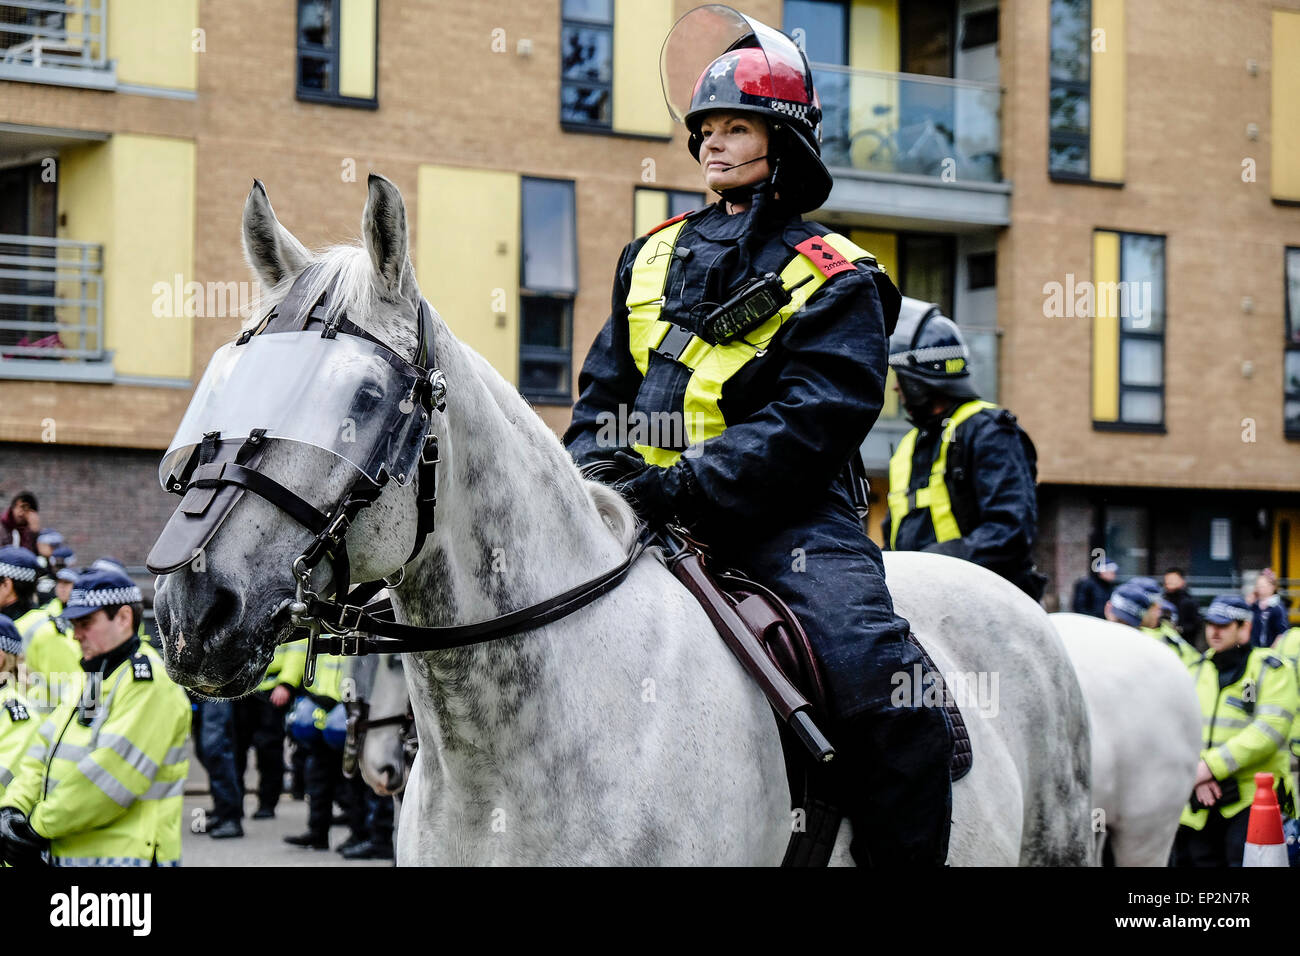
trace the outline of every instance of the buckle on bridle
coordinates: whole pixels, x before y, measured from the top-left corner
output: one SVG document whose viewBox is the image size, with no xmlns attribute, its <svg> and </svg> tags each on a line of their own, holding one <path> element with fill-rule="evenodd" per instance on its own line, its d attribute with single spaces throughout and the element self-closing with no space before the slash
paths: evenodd
<svg viewBox="0 0 1300 956">
<path fill-rule="evenodd" d="M 333 633 L 346 637 L 352 635 L 359 629 L 363 612 L 363 607 L 345 604 L 339 607 L 339 617 L 338 622 L 323 621 L 324 627 Z"/>
</svg>

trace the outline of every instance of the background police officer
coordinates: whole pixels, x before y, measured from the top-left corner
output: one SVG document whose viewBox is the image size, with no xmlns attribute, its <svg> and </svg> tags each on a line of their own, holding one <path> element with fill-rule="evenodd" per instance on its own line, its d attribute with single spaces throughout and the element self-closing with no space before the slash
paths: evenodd
<svg viewBox="0 0 1300 956">
<path fill-rule="evenodd" d="M 968 349 L 955 323 L 942 314 L 938 306 L 903 297 L 898 325 L 891 337 L 889 365 L 894 370 L 905 413 L 915 428 L 902 438 L 890 461 L 889 509 L 884 521 L 884 538 L 890 550 L 928 550 L 971 560 L 1006 578 L 1037 600 L 1047 580 L 1033 569 L 1031 550 L 1037 533 L 1036 456 L 1033 445 L 1010 412 L 979 399 L 971 381 Z"/>
<path fill-rule="evenodd" d="M 177 865 L 181 858 L 182 793 L 189 766 L 185 746 L 190 727 L 190 707 L 184 692 L 168 678 L 159 655 L 136 634 L 142 610 L 142 594 L 129 578 L 111 570 L 80 575 L 63 614 L 72 622 L 83 656 L 84 685 L 78 700 L 65 700 L 41 726 L 13 781 L 0 800 L 0 855 L 10 864 L 37 863 L 47 851 L 55 865 Z"/>
<path fill-rule="evenodd" d="M 0 797 L 4 794 L 28 748 L 28 743 L 37 723 L 34 710 L 18 686 L 18 663 L 21 652 L 21 638 L 16 627 L 8 617 L 0 615 Z"/>
<path fill-rule="evenodd" d="M 1241 866 L 1250 808 L 1255 795 L 1255 773 L 1272 772 L 1284 814 L 1294 816 L 1287 742 L 1297 706 L 1297 688 L 1294 670 L 1267 649 L 1250 647 L 1251 608 L 1239 595 L 1227 595 L 1216 598 L 1204 616 L 1209 652 L 1191 668 L 1202 710 L 1203 746 L 1192 801 L 1184 808 L 1173 852 L 1176 866 Z"/>
</svg>

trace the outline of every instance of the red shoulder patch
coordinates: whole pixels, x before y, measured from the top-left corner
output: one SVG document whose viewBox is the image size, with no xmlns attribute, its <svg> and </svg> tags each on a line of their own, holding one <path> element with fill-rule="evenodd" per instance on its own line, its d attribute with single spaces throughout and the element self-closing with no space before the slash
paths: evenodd
<svg viewBox="0 0 1300 956">
<path fill-rule="evenodd" d="M 666 220 L 647 231 L 644 235 L 648 236 L 688 217 L 694 211 L 690 211 Z"/>
<path fill-rule="evenodd" d="M 856 267 L 828 244 L 822 236 L 813 236 L 795 246 L 796 250 L 805 256 L 828 278 L 840 272 L 849 271 L 855 271 Z"/>
</svg>

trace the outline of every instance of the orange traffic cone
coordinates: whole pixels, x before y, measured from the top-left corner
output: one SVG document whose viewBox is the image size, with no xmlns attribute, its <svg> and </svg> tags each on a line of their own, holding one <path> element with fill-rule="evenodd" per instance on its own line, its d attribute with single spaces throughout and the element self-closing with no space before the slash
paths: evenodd
<svg viewBox="0 0 1300 956">
<path fill-rule="evenodd" d="M 1289 865 L 1281 813 L 1273 787 L 1274 778 L 1272 773 L 1257 773 L 1255 777 L 1256 791 L 1249 813 L 1248 832 L 1244 849 L 1242 867 L 1261 867 L 1274 866 L 1285 867 Z"/>
</svg>

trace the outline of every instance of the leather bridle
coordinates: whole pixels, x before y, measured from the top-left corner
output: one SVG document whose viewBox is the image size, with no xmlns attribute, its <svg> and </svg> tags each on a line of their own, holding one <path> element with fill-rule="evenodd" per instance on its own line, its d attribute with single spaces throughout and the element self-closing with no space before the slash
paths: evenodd
<svg viewBox="0 0 1300 956">
<path fill-rule="evenodd" d="M 325 513 L 256 468 L 268 442 L 264 429 L 254 429 L 238 447 L 223 446 L 218 433 L 207 434 L 178 472 L 165 480 L 166 490 L 184 497 L 178 511 L 201 518 L 219 492 L 232 485 L 267 500 L 313 533 L 314 539 L 291 564 L 297 591 L 289 609 L 294 626 L 285 642 L 308 638 L 304 683 L 312 682 L 317 654 L 351 655 L 405 653 L 462 647 L 519 634 L 556 621 L 589 604 L 621 583 L 647 545 L 642 537 L 621 564 L 548 600 L 481 622 L 424 628 L 395 621 L 391 600 L 372 600 L 381 589 L 400 585 L 406 567 L 417 557 L 435 526 L 438 453 L 438 436 L 431 430 L 433 410 L 444 411 L 448 383 L 436 360 L 431 306 L 421 297 L 416 305 L 418 334 L 413 362 L 348 319 L 345 310 L 328 319 L 337 277 L 310 303 L 305 293 L 321 264 L 313 264 L 297 278 L 283 302 L 258 327 L 243 331 L 236 344 L 245 344 L 254 335 L 321 328 L 321 336 L 356 335 L 389 353 L 409 372 L 414 384 L 402 401 L 402 412 L 417 409 L 430 428 L 424 437 L 414 475 L 418 512 L 416 533 L 411 552 L 392 580 L 367 581 L 352 588 L 346 536 L 361 511 L 377 501 L 391 478 L 383 467 L 374 479 L 362 472 L 332 509 Z M 327 561 L 333 570 L 332 597 L 323 597 L 311 588 L 314 568 Z"/>
</svg>

